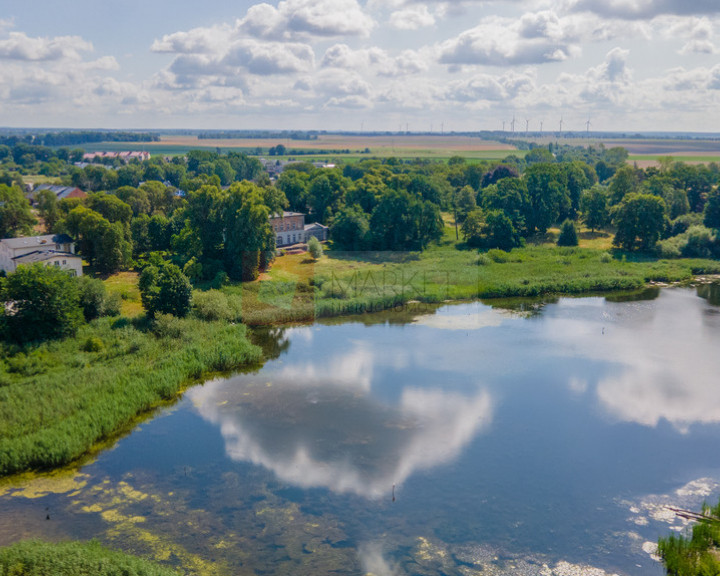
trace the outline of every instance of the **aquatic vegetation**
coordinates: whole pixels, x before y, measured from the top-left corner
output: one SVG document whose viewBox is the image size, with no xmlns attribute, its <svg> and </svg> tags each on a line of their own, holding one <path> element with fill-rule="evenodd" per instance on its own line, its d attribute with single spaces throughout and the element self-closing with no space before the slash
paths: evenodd
<svg viewBox="0 0 720 576">
<path fill-rule="evenodd" d="M 717 552 L 720 548 L 720 501 L 715 507 L 703 505 L 701 514 L 684 513 L 698 522 L 693 526 L 690 533 L 671 535 L 658 540 L 658 553 L 662 560 L 668 574 L 675 576 L 701 576 L 720 573 L 720 557 Z"/>
</svg>

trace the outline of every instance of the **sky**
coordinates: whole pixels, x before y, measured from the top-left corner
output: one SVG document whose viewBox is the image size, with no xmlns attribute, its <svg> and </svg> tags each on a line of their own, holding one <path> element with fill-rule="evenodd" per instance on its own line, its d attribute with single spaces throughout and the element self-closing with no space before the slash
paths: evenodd
<svg viewBox="0 0 720 576">
<path fill-rule="evenodd" d="M 0 127 L 164 129 L 269 129 L 379 131 L 441 131 L 510 130 L 513 117 L 516 131 L 557 131 L 562 118 L 564 130 L 585 130 L 587 121 L 595 131 L 689 131 L 720 132 L 720 0 L 288 0 L 260 2 L 241 0 L 132 0 L 90 2 L 74 0 L 0 0 Z"/>
</svg>

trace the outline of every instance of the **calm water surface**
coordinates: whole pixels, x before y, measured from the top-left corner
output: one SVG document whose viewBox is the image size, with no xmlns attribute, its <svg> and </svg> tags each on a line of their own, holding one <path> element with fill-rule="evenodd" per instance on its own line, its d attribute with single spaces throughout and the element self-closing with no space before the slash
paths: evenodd
<svg viewBox="0 0 720 576">
<path fill-rule="evenodd" d="M 271 331 L 261 338 L 272 358 L 260 371 L 208 382 L 190 389 L 178 404 L 159 413 L 81 469 L 0 484 L 0 545 L 30 536 L 57 539 L 96 537 L 110 545 L 154 557 L 193 572 L 211 574 L 541 574 L 546 575 L 663 574 L 651 554 L 657 537 L 684 526 L 665 506 L 697 509 L 703 501 L 716 502 L 720 493 L 720 358 L 720 315 L 718 287 L 664 289 L 630 301 L 614 302 L 600 297 L 521 305 L 509 310 L 478 303 L 447 306 L 412 318 L 393 312 L 350 322 Z"/>
</svg>

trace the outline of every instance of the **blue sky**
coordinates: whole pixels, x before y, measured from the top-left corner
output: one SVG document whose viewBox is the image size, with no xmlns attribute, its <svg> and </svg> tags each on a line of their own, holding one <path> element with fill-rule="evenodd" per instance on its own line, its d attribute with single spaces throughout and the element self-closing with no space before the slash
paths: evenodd
<svg viewBox="0 0 720 576">
<path fill-rule="evenodd" d="M 720 131 L 720 41 L 716 33 L 720 20 L 720 3 L 715 0 L 503 0 L 492 1 L 390 0 L 288 0 L 263 2 L 207 0 L 200 2 L 158 0 L 90 3 L 0 0 L 0 126 L 252 129 L 256 128 L 396 130 L 407 125 L 412 130 L 464 130 L 499 129 L 515 115 L 519 127 L 556 129 L 562 116 L 565 129 L 581 130 L 589 117 L 595 130 Z"/>
</svg>

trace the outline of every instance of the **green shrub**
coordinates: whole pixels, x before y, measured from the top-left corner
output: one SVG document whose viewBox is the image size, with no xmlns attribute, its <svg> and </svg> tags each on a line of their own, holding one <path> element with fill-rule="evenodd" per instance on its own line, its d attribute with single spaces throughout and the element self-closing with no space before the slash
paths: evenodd
<svg viewBox="0 0 720 576">
<path fill-rule="evenodd" d="M 239 311 L 234 304 L 239 300 L 235 297 L 230 297 L 218 290 L 209 290 L 204 292 L 200 291 L 196 291 L 193 296 L 193 312 L 196 317 L 206 321 L 215 321 L 219 320 L 230 321 L 236 321 L 239 317 Z M 229 301 L 232 298 L 233 304 Z"/>
<path fill-rule="evenodd" d="M 162 314 L 156 314 L 152 322 L 151 330 L 154 335 L 159 338 L 169 338 L 178 339 L 182 337 L 185 329 L 183 320 L 180 319 L 170 314 Z"/>
<path fill-rule="evenodd" d="M 313 259 L 317 260 L 322 257 L 323 253 L 323 248 L 321 244 L 318 239 L 313 235 L 308 242 L 308 250 Z"/>
<path fill-rule="evenodd" d="M 567 219 L 562 223 L 559 236 L 557 240 L 557 245 L 566 247 L 578 245 L 578 239 L 576 226 L 572 220 Z"/>
<path fill-rule="evenodd" d="M 494 262 L 499 263 L 507 263 L 510 259 L 509 253 L 503 250 L 499 249 L 492 249 L 487 252 L 486 256 Z"/>
<path fill-rule="evenodd" d="M 92 336 L 87 338 L 83 344 L 82 349 L 86 352 L 100 352 L 105 348 L 104 343 L 102 339 L 96 336 Z"/>
<path fill-rule="evenodd" d="M 40 351 L 28 354 L 19 353 L 14 356 L 7 359 L 8 372 L 18 374 L 22 376 L 33 376 L 47 372 L 50 361 L 47 354 Z"/>
<path fill-rule="evenodd" d="M 601 263 L 609 263 L 613 261 L 612 255 L 607 252 L 605 252 L 601 254 L 599 259 Z"/>
</svg>

